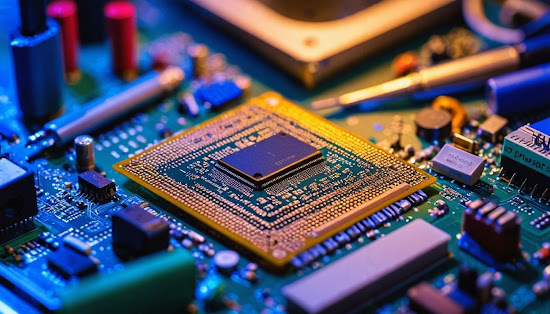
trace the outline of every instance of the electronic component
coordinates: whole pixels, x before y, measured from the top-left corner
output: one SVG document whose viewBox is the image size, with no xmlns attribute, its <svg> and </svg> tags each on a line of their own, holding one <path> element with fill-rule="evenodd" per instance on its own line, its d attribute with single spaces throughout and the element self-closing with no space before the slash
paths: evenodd
<svg viewBox="0 0 550 314">
<path fill-rule="evenodd" d="M 491 115 L 482 123 L 480 125 L 477 131 L 479 136 L 485 140 L 492 143 L 498 143 L 503 141 L 504 134 L 505 128 L 509 121 L 505 118 L 497 115 Z"/>
<path fill-rule="evenodd" d="M 179 134 L 145 151 L 115 165 L 115 169 L 150 190 L 168 200 L 210 227 L 260 256 L 272 266 L 282 267 L 293 257 L 371 214 L 432 183 L 435 179 L 415 167 L 403 162 L 369 142 L 354 136 L 294 105 L 275 93 L 266 93 L 250 102 L 188 131 Z M 295 161 L 311 156 L 325 156 L 326 163 L 317 163 L 318 158 L 312 159 L 316 165 L 305 164 L 300 171 L 262 190 L 256 190 L 221 171 L 222 160 L 229 166 L 236 167 L 230 172 L 240 178 L 258 172 L 265 176 L 273 174 L 291 174 L 284 166 L 295 168 Z M 288 198 L 282 191 L 301 194 L 300 199 Z M 269 151 L 275 156 L 266 156 Z M 266 198 L 274 199 L 267 203 Z"/>
<path fill-rule="evenodd" d="M 63 63 L 66 82 L 75 83 L 80 79 L 80 73 L 78 65 L 78 47 L 79 43 L 78 34 L 78 26 L 77 7 L 75 2 L 68 0 L 60 0 L 48 4 L 47 11 L 48 16 L 56 20 L 60 26 L 63 57 Z"/>
<path fill-rule="evenodd" d="M 483 158 L 477 156 L 464 151 L 450 144 L 445 144 L 432 160 L 433 165 L 432 169 L 437 172 L 463 183 L 471 186 L 477 182 L 483 173 L 485 162 Z"/>
<path fill-rule="evenodd" d="M 293 312 L 320 313 L 343 312 L 350 311 L 356 306 L 381 295 L 385 291 L 394 287 L 418 272 L 422 271 L 449 257 L 448 246 L 451 236 L 421 219 L 417 219 L 404 226 L 352 253 L 284 287 L 282 291 L 288 302 L 288 311 Z"/>
<path fill-rule="evenodd" d="M 514 183 L 519 182 L 523 191 L 531 189 L 531 194 L 542 196 L 548 199 L 547 191 L 550 187 L 548 179 L 550 176 L 550 161 L 547 154 L 548 148 L 548 142 L 550 131 L 550 119 L 546 119 L 533 124 L 524 126 L 514 131 L 505 137 L 503 144 L 501 159 L 501 165 L 503 169 L 500 176 Z"/>
<path fill-rule="evenodd" d="M 491 111 L 495 114 L 507 116 L 543 110 L 550 103 L 547 98 L 545 91 L 550 82 L 550 65 L 546 64 L 544 65 L 526 69 L 509 74 L 492 78 L 487 81 L 487 103 Z M 526 95 L 529 95 L 529 101 L 525 99 Z"/>
<path fill-rule="evenodd" d="M 20 139 L 18 133 L 9 126 L 7 124 L 1 123 L 0 123 L 0 140 L 7 140 L 7 142 L 11 144 L 15 144 L 19 142 Z"/>
<path fill-rule="evenodd" d="M 230 80 L 225 80 L 223 81 L 215 82 L 207 86 L 204 86 L 200 88 L 195 92 L 195 96 L 200 100 L 207 109 L 218 109 L 223 106 L 231 103 L 240 98 L 242 94 L 242 91 L 236 83 Z"/>
<path fill-rule="evenodd" d="M 408 51 L 403 53 L 402 53 L 395 57 L 393 61 L 392 66 L 394 72 L 396 76 L 401 76 L 406 75 L 415 71 L 419 65 L 418 61 L 419 57 L 417 53 L 413 51 Z"/>
<path fill-rule="evenodd" d="M 227 250 L 223 250 L 217 252 L 214 256 L 214 263 L 219 272 L 226 274 L 230 274 L 237 269 L 240 257 L 238 253 L 234 251 Z"/>
<path fill-rule="evenodd" d="M 72 249 L 62 245 L 57 251 L 52 252 L 47 256 L 47 260 L 49 267 L 61 275 L 66 278 L 77 277 L 82 277 L 96 272 L 99 261 L 93 257 L 88 255 L 82 254 Z"/>
<path fill-rule="evenodd" d="M 3 156 L 0 156 L 0 240 L 8 238 L 14 235 L 17 235 L 34 227 L 32 220 L 33 217 L 38 214 L 37 201 L 35 189 L 34 173 L 25 169 Z"/>
<path fill-rule="evenodd" d="M 468 112 L 464 106 L 455 98 L 447 96 L 440 96 L 435 98 L 432 104 L 432 108 L 445 109 L 450 113 L 452 117 L 452 132 L 456 133 L 460 133 L 462 127 L 470 120 Z"/>
<path fill-rule="evenodd" d="M 187 114 L 193 117 L 196 117 L 200 112 L 200 108 L 194 96 L 190 93 L 184 93 L 178 96 L 178 111 L 182 114 Z"/>
<path fill-rule="evenodd" d="M 478 142 L 475 140 L 466 137 L 460 134 L 456 133 L 454 133 L 452 139 L 452 145 L 463 150 L 469 153 L 474 154 L 476 153 L 478 146 Z"/>
<path fill-rule="evenodd" d="M 148 212 L 135 203 L 121 210 L 116 212 L 112 216 L 112 232 L 113 244 L 118 248 L 128 251 L 133 254 L 144 255 L 167 249 L 169 244 L 169 224 L 164 220 Z"/>
<path fill-rule="evenodd" d="M 467 311 L 459 304 L 425 281 L 419 284 L 414 286 L 407 291 L 407 296 L 409 299 L 409 308 L 416 313 L 453 314 L 461 314 Z"/>
<path fill-rule="evenodd" d="M 306 170 L 313 165 L 323 161 L 323 157 L 320 151 L 314 147 L 297 139 L 294 137 L 283 132 L 279 132 L 253 145 L 247 147 L 219 160 L 218 163 L 219 169 L 255 189 L 260 190 L 276 183 L 302 170 Z"/>
<path fill-rule="evenodd" d="M 209 52 L 208 47 L 202 44 L 191 44 L 188 49 L 188 54 L 191 59 L 193 72 L 193 77 L 200 77 L 208 72 L 208 65 L 207 61 Z"/>
<path fill-rule="evenodd" d="M 104 10 L 104 14 L 106 19 L 107 31 L 109 35 L 111 47 L 112 62 L 113 72 L 120 77 L 126 80 L 131 80 L 137 77 L 138 73 L 137 58 L 136 17 L 136 11 L 132 2 L 128 1 L 113 1 L 106 4 Z"/>
<path fill-rule="evenodd" d="M 25 121 L 44 122 L 60 114 L 63 109 L 62 91 L 63 83 L 63 70 L 61 52 L 61 45 L 58 25 L 54 20 L 46 18 L 46 0 L 20 0 L 21 27 L 12 33 L 10 42 L 14 65 L 15 79 L 17 86 L 18 103 Z"/>
<path fill-rule="evenodd" d="M 77 252 L 82 254 L 85 255 L 90 255 L 91 253 L 91 247 L 85 242 L 73 236 L 67 236 L 63 238 L 63 244 L 68 247 L 69 247 Z"/>
<path fill-rule="evenodd" d="M 452 129 L 452 117 L 450 113 L 443 109 L 439 109 L 431 107 L 428 107 L 421 110 L 416 114 L 414 119 L 416 127 L 416 135 L 429 142 L 431 142 L 447 138 L 451 135 Z"/>
<path fill-rule="evenodd" d="M 517 214 L 493 203 L 480 200 L 477 200 L 470 203 L 464 212 L 462 227 L 463 234 L 458 244 L 463 248 L 466 248 L 470 253 L 475 254 L 472 250 L 472 245 L 468 246 L 467 241 L 472 240 L 476 243 L 492 257 L 497 261 L 508 261 L 518 257 L 520 254 L 520 226 L 521 218 Z"/>
<path fill-rule="evenodd" d="M 107 0 L 96 0 L 92 1 L 86 0 L 74 0 L 77 5 L 78 13 L 79 39 L 84 44 L 100 43 L 104 41 L 106 37 L 106 33 L 103 10 Z"/>
<path fill-rule="evenodd" d="M 196 285 L 195 274 L 195 265 L 193 256 L 185 250 L 177 250 L 144 257 L 126 264 L 123 269 L 114 271 L 106 275 L 91 276 L 82 280 L 79 284 L 57 291 L 62 301 L 61 313 L 110 313 L 133 312 L 168 312 L 185 308 L 193 299 Z"/>
<path fill-rule="evenodd" d="M 233 0 L 230 4 L 212 0 L 190 0 L 189 2 L 200 8 L 199 13 L 207 13 L 208 17 L 215 16 L 225 30 L 232 31 L 240 39 L 244 40 L 260 53 L 297 78 L 308 87 L 312 87 L 363 58 L 374 54 L 412 36 L 426 27 L 443 21 L 458 12 L 458 2 L 451 0 L 426 0 L 421 7 L 408 2 L 392 1 L 387 3 L 355 2 L 346 3 L 345 10 L 335 2 L 325 1 L 313 3 L 305 2 L 301 3 L 282 1 Z"/>
<path fill-rule="evenodd" d="M 94 170 L 95 166 L 95 157 L 94 140 L 91 136 L 87 135 L 80 135 L 75 138 L 74 143 L 74 147 L 76 158 L 76 167 L 78 172 L 83 172 L 89 170 Z"/>
<path fill-rule="evenodd" d="M 100 202 L 106 201 L 111 199 L 115 195 L 116 189 L 114 182 L 106 178 L 100 174 L 93 170 L 89 170 L 82 173 L 78 175 L 78 182 L 81 190 L 84 194 L 94 198 L 95 199 Z"/>
</svg>

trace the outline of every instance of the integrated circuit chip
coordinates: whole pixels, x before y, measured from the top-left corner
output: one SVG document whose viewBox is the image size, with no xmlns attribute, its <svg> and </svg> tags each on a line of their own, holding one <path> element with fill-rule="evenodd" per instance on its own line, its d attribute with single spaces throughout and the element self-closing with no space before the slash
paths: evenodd
<svg viewBox="0 0 550 314">
<path fill-rule="evenodd" d="M 262 189 L 283 179 L 302 169 L 322 161 L 322 155 L 320 151 L 314 147 L 297 139 L 294 137 L 283 132 L 279 132 L 271 137 L 245 148 L 218 161 L 219 167 L 222 171 L 236 178 L 240 181 L 258 190 Z"/>
<path fill-rule="evenodd" d="M 266 93 L 244 105 L 222 114 L 211 120 L 183 132 L 115 165 L 115 169 L 149 190 L 169 201 L 213 230 L 254 253 L 271 266 L 282 267 L 299 254 L 379 210 L 435 182 L 435 178 L 412 165 L 408 164 L 370 143 L 291 103 L 276 93 Z"/>
</svg>

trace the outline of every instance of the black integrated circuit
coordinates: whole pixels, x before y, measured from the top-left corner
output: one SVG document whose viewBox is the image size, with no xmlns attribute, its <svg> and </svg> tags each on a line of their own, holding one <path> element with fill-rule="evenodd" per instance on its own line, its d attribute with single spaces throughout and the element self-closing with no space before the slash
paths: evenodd
<svg viewBox="0 0 550 314">
<path fill-rule="evenodd" d="M 319 163 L 323 161 L 323 156 L 319 150 L 312 146 L 290 135 L 283 132 L 279 132 L 272 136 L 255 144 L 245 148 L 218 161 L 217 167 L 224 173 L 257 190 L 261 190 L 295 174 L 311 166 Z"/>
<path fill-rule="evenodd" d="M 116 186 L 113 181 L 110 180 L 93 170 L 89 170 L 80 174 L 78 178 L 78 182 L 82 191 L 87 194 L 96 199 L 97 201 L 102 202 L 111 199 L 115 194 L 116 190 Z"/>
</svg>

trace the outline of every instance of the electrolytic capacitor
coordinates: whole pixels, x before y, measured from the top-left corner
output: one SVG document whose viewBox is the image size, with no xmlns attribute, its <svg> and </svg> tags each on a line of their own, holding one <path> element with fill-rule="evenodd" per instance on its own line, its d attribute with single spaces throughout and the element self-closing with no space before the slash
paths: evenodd
<svg viewBox="0 0 550 314">
<path fill-rule="evenodd" d="M 93 170 L 95 167 L 95 159 L 94 140 L 91 136 L 87 135 L 80 135 L 75 138 L 74 143 L 74 148 L 76 156 L 76 167 L 78 172 L 83 172 L 89 170 Z"/>
<path fill-rule="evenodd" d="M 137 52 L 136 21 L 136 11 L 134 6 L 131 2 L 123 1 L 114 1 L 109 3 L 105 6 L 104 13 L 106 20 L 108 33 L 110 38 L 113 70 L 116 75 L 126 80 L 131 80 L 137 77 L 138 73 L 137 61 L 136 56 Z"/>
<path fill-rule="evenodd" d="M 63 55 L 63 60 L 65 79 L 70 83 L 76 83 L 80 78 L 80 74 L 78 66 L 78 47 L 79 43 L 78 32 L 78 28 L 77 7 L 75 3 L 69 0 L 60 0 L 48 4 L 47 11 L 48 16 L 56 20 L 60 26 Z"/>
<path fill-rule="evenodd" d="M 190 57 L 192 62 L 193 72 L 193 77 L 198 77 L 203 75 L 208 72 L 208 57 L 209 51 L 207 46 L 202 44 L 192 44 L 188 49 L 188 53 Z"/>
<path fill-rule="evenodd" d="M 487 81 L 487 102 L 492 112 L 499 115 L 509 116 L 515 114 L 539 110 L 543 109 L 550 104 L 547 93 L 548 86 L 550 86 L 550 63 L 530 68 L 504 75 L 492 78 Z"/>
<path fill-rule="evenodd" d="M 45 0 L 20 0 L 21 27 L 11 34 L 10 44 L 13 58 L 19 105 L 24 119 L 28 122 L 39 122 L 48 120 L 60 114 L 63 108 L 62 96 L 63 80 L 63 73 L 59 27 L 55 20 L 46 18 L 46 7 Z"/>
</svg>

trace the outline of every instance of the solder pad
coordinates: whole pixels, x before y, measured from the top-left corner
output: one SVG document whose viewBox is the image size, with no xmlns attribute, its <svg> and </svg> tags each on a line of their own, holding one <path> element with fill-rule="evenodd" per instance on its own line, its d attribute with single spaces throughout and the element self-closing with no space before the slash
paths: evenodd
<svg viewBox="0 0 550 314">
<path fill-rule="evenodd" d="M 246 104 L 170 138 L 143 152 L 115 165 L 114 169 L 167 200 L 213 229 L 248 249 L 274 266 L 283 266 L 294 256 L 380 209 L 410 194 L 435 182 L 434 177 L 382 150 L 372 143 L 348 132 L 317 116 L 291 103 L 276 93 L 268 92 Z M 255 190 L 217 169 L 218 161 L 281 132 L 285 133 L 319 150 L 324 160 L 264 189 Z"/>
</svg>

